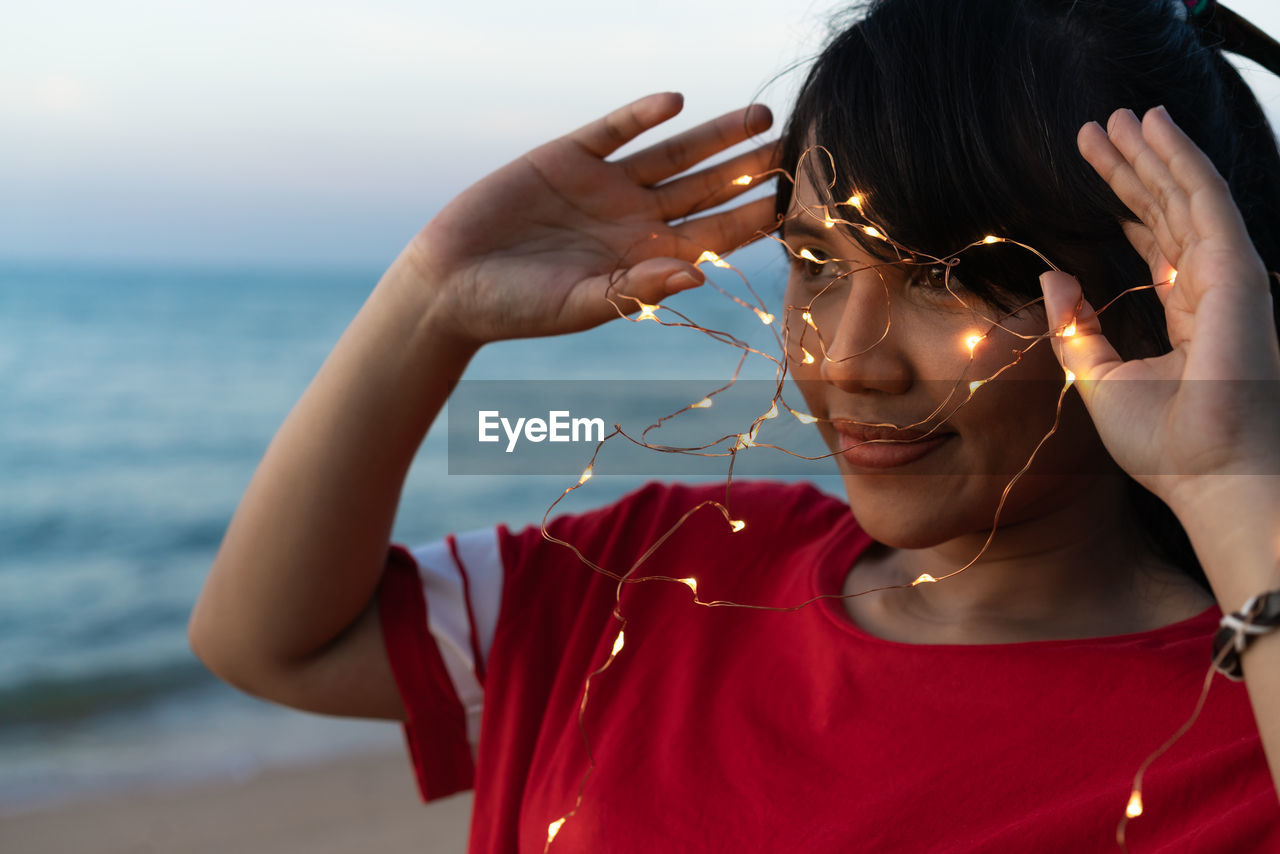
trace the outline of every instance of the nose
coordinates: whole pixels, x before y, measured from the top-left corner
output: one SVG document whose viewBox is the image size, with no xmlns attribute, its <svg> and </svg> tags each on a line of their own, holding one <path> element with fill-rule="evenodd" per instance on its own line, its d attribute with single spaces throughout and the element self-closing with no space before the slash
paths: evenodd
<svg viewBox="0 0 1280 854">
<path fill-rule="evenodd" d="M 904 330 L 895 321 L 891 297 L 886 283 L 874 274 L 855 276 L 848 289 L 843 308 L 827 316 L 838 316 L 838 326 L 833 330 L 822 330 L 827 339 L 826 354 L 820 366 L 820 377 L 843 391 L 854 393 L 875 391 L 892 394 L 903 394 L 912 385 L 912 372 L 904 345 Z"/>
</svg>

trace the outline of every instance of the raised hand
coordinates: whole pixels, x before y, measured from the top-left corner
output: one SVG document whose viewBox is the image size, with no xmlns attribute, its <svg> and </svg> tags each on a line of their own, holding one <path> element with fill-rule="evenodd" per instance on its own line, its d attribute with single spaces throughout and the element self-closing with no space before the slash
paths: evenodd
<svg viewBox="0 0 1280 854">
<path fill-rule="evenodd" d="M 1094 122 L 1082 127 L 1077 141 L 1082 154 L 1141 222 L 1124 226 L 1131 243 L 1148 262 L 1164 309 L 1172 351 L 1156 358 L 1123 361 L 1103 334 L 1102 325 L 1071 276 L 1047 272 L 1042 278 L 1050 329 L 1061 330 L 1076 318 L 1076 335 L 1055 339 L 1055 350 L 1065 368 L 1077 376 L 1077 387 L 1109 452 L 1124 469 L 1176 509 L 1185 504 L 1200 475 L 1246 475 L 1277 471 L 1280 437 L 1280 356 L 1267 276 L 1225 183 L 1212 164 L 1161 108 L 1154 108 L 1140 121 L 1126 109 L 1113 114 L 1105 131 Z"/>
<path fill-rule="evenodd" d="M 748 188 L 733 179 L 765 172 L 772 166 L 773 145 L 765 145 L 703 170 L 681 175 L 703 161 L 768 128 L 772 120 L 768 109 L 758 105 L 731 113 L 615 161 L 605 159 L 624 144 L 678 114 L 683 104 L 679 94 L 664 93 L 647 96 L 522 156 L 463 192 L 418 234 L 396 264 L 410 267 L 412 286 L 436 289 L 436 310 L 459 340 L 475 345 L 498 339 L 556 334 L 584 329 L 618 316 L 606 296 L 612 294 L 623 311 L 635 311 L 636 303 L 616 295 L 625 293 L 650 304 L 704 281 L 694 262 L 704 249 L 724 253 L 775 227 L 771 197 L 699 218 L 683 220 L 730 200 Z"/>
</svg>

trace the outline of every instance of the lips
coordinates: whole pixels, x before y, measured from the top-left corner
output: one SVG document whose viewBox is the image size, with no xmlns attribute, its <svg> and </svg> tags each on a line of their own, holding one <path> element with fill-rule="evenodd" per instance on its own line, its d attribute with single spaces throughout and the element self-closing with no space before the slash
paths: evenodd
<svg viewBox="0 0 1280 854">
<path fill-rule="evenodd" d="M 950 441 L 956 434 L 941 427 L 927 428 L 900 428 L 892 426 L 870 426 L 833 419 L 833 427 L 837 431 L 841 456 L 853 467 L 865 469 L 883 469 L 903 466 L 927 456 Z"/>
</svg>

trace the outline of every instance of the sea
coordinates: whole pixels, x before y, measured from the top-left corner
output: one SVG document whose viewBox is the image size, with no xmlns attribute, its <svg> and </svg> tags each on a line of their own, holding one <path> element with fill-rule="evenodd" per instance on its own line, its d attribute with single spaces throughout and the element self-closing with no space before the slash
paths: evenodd
<svg viewBox="0 0 1280 854">
<path fill-rule="evenodd" d="M 391 722 L 334 718 L 298 712 L 244 695 L 212 677 L 187 648 L 186 622 L 232 512 L 273 434 L 379 278 L 379 269 L 247 269 L 170 265 L 0 263 L 0 817 L 121 788 L 144 789 L 217 778 L 241 779 L 261 769 L 401 744 L 400 728 Z M 492 389 L 544 388 L 545 381 L 579 383 L 589 396 L 607 386 L 636 401 L 632 381 L 685 382 L 700 396 L 721 387 L 735 373 L 765 389 L 776 379 L 776 363 L 753 353 L 740 368 L 741 349 L 690 327 L 618 320 L 584 334 L 491 344 L 475 358 L 465 381 L 495 383 Z M 537 523 L 590 459 L 592 446 L 580 447 L 572 469 L 500 470 L 472 464 L 504 447 L 450 439 L 445 429 L 433 429 L 413 463 L 393 535 L 408 545 L 502 522 L 514 527 Z M 784 259 L 767 249 L 734 257 L 738 270 L 714 270 L 714 285 L 669 300 L 684 317 L 659 309 L 658 320 L 723 330 L 764 354 L 779 355 L 777 340 L 752 306 L 781 315 Z M 655 455 L 664 465 L 627 464 L 616 473 L 597 460 L 594 477 L 556 509 L 571 511 L 606 503 L 654 477 L 682 476 L 669 453 Z M 809 479 L 838 492 L 822 462 L 777 473 L 785 479 Z M 726 477 L 727 455 L 708 460 L 696 479 Z"/>
</svg>

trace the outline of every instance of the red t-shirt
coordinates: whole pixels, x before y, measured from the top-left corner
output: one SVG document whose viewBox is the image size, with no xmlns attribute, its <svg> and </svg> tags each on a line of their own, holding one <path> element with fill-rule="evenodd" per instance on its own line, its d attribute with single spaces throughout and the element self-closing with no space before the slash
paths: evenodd
<svg viewBox="0 0 1280 854">
<path fill-rule="evenodd" d="M 610 668 L 592 680 L 583 726 L 596 763 L 577 811 L 557 833 L 551 852 L 757 851 L 762 852 L 1111 852 L 1136 769 L 1191 714 L 1208 664 L 1218 609 L 1157 630 L 1115 637 L 996 645 L 912 645 L 877 639 L 854 625 L 838 599 L 825 599 L 794 612 L 699 607 L 684 584 L 657 581 L 627 585 L 621 594 L 627 641 Z M 428 630 L 421 584 L 409 553 L 394 551 L 379 597 L 387 649 L 408 713 L 405 734 L 425 799 L 475 786 L 470 852 L 543 852 L 550 823 L 570 811 L 590 762 L 577 718 L 587 676 L 607 660 L 620 628 L 611 615 L 617 582 L 585 567 L 569 549 L 544 540 L 536 526 L 516 534 L 499 528 L 502 575 L 501 605 L 489 653 L 482 663 L 483 716 L 474 768 L 459 701 Z M 712 506 L 698 511 L 641 564 L 637 576 L 695 577 L 700 599 L 789 607 L 822 593 L 838 594 L 868 539 L 842 502 L 805 485 L 735 483 L 728 502 L 732 516 L 748 523 L 736 534 Z M 1130 852 L 1280 852 L 1280 810 L 1244 688 L 1218 676 L 1195 728 L 1146 771 L 1143 815 L 1127 826 Z M 552 521 L 550 530 L 605 568 L 623 573 L 689 509 L 706 499 L 724 500 L 724 488 L 650 485 L 599 511 Z"/>
</svg>

